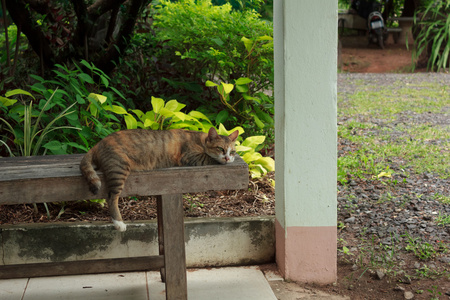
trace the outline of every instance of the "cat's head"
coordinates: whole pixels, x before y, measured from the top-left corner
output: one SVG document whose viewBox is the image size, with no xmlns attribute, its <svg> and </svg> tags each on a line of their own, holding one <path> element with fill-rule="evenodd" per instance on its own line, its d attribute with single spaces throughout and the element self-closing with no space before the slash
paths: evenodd
<svg viewBox="0 0 450 300">
<path fill-rule="evenodd" d="M 237 138 L 239 134 L 239 131 L 235 131 L 228 136 L 219 135 L 215 129 L 215 128 L 211 127 L 208 133 L 206 141 L 206 153 L 217 161 L 222 164 L 230 163 L 234 161 L 235 153 L 236 155 L 235 143 Z"/>
</svg>

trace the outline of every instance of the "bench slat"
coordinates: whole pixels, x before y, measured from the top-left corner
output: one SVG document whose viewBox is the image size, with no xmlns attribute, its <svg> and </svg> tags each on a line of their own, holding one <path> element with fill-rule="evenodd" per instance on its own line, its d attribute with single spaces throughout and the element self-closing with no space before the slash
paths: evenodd
<svg viewBox="0 0 450 300">
<path fill-rule="evenodd" d="M 0 158 L 0 204 L 14 204 L 48 202 L 69 201 L 106 198 L 105 185 L 96 196 L 89 191 L 87 183 L 79 171 L 79 163 L 83 155 L 63 155 L 61 156 L 43 156 L 18 158 Z M 195 167 L 178 167 L 148 171 L 132 172 L 128 178 L 122 196 L 145 196 L 184 193 L 203 192 L 212 190 L 245 189 L 248 185 L 248 165 L 237 155 L 234 163 L 223 165 L 218 165 Z"/>
</svg>

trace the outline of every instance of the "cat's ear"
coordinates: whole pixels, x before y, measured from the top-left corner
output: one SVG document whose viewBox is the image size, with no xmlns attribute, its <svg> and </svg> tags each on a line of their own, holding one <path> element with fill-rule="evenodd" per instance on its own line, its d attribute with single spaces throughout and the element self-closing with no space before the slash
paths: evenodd
<svg viewBox="0 0 450 300">
<path fill-rule="evenodd" d="M 232 142 L 236 141 L 237 138 L 239 134 L 239 131 L 237 130 L 235 131 L 229 135 L 229 137 Z"/>
<path fill-rule="evenodd" d="M 211 127 L 208 132 L 208 139 L 211 140 L 215 139 L 219 136 L 215 128 L 213 127 Z"/>
</svg>

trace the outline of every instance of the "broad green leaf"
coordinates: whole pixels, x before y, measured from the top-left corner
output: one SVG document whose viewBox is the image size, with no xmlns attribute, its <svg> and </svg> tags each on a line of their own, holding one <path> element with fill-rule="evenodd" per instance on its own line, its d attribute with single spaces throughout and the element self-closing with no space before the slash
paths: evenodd
<svg viewBox="0 0 450 300">
<path fill-rule="evenodd" d="M 253 115 L 253 117 L 257 126 L 261 129 L 265 127 L 264 123 L 262 122 L 261 121 L 258 117 L 259 116 Z"/>
<path fill-rule="evenodd" d="M 206 86 L 207 87 L 212 87 L 219 86 L 217 84 L 213 82 L 208 80 L 208 82 L 207 80 L 205 84 Z"/>
<path fill-rule="evenodd" d="M 243 128 L 239 126 L 235 127 L 234 128 L 230 130 L 226 130 L 226 129 L 222 123 L 220 125 L 219 123 L 219 128 L 218 133 L 221 135 L 229 135 L 235 131 L 237 130 L 239 131 L 239 135 L 243 134 L 245 132 Z"/>
<path fill-rule="evenodd" d="M 84 104 L 86 102 L 85 99 L 84 99 L 78 94 L 77 93 L 75 97 L 76 99 L 79 104 Z"/>
<path fill-rule="evenodd" d="M 217 115 L 215 120 L 216 124 L 220 124 L 225 122 L 228 118 L 229 116 L 229 112 L 227 110 L 223 110 L 221 111 L 220 111 Z"/>
<path fill-rule="evenodd" d="M 272 37 L 265 35 L 263 36 L 261 36 L 256 39 L 260 41 L 264 40 L 271 41 L 274 39 Z"/>
<path fill-rule="evenodd" d="M 131 115 L 127 114 L 123 116 L 126 124 L 127 129 L 136 129 L 137 127 L 137 122 L 135 118 Z"/>
<path fill-rule="evenodd" d="M 226 94 L 228 94 L 233 90 L 234 86 L 235 85 L 231 84 L 224 83 L 223 82 L 221 83 L 223 87 Z"/>
<path fill-rule="evenodd" d="M 87 61 L 83 60 L 82 59 L 80 63 L 82 64 L 89 69 L 91 69 L 94 67 L 90 65 Z"/>
<path fill-rule="evenodd" d="M 178 101 L 174 100 L 171 100 L 166 103 L 165 108 L 173 112 L 177 111 L 178 107 Z"/>
<path fill-rule="evenodd" d="M 250 136 L 252 137 L 247 137 L 242 143 L 243 146 L 247 146 L 252 148 L 255 149 L 256 147 L 257 146 L 263 143 L 264 143 L 266 137 L 264 136 Z"/>
<path fill-rule="evenodd" d="M 79 74 L 78 73 L 78 77 L 82 80 L 88 83 L 93 84 L 94 84 L 94 82 L 92 78 L 92 77 L 87 74 L 83 73 Z"/>
<path fill-rule="evenodd" d="M 274 171 L 275 169 L 275 161 L 270 157 L 263 157 L 255 161 L 256 164 L 259 164 L 268 171 Z"/>
<path fill-rule="evenodd" d="M 102 82 L 106 88 L 108 87 L 109 83 L 108 79 L 104 76 L 102 75 L 100 75 L 100 78 Z"/>
<path fill-rule="evenodd" d="M 14 99 L 5 98 L 7 97 L 1 97 L 0 95 L 0 101 L 3 105 L 7 107 L 12 105 L 18 101 Z"/>
<path fill-rule="evenodd" d="M 89 150 L 84 146 L 74 142 L 67 142 L 66 144 L 72 147 L 83 150 L 83 151 L 87 152 Z"/>
<path fill-rule="evenodd" d="M 245 77 L 242 77 L 238 79 L 235 82 L 236 85 L 244 85 L 252 82 L 253 80 L 250 79 Z"/>
<path fill-rule="evenodd" d="M 153 110 L 155 113 L 159 113 L 162 107 L 163 108 L 164 106 L 164 100 L 160 98 L 157 98 L 152 96 L 151 101 L 153 109 Z"/>
<path fill-rule="evenodd" d="M 251 100 L 256 102 L 260 104 L 261 104 L 261 99 L 247 95 L 248 94 L 244 94 L 242 95 L 244 99 L 249 101 Z"/>
<path fill-rule="evenodd" d="M 134 110 L 130 110 L 140 119 L 143 119 L 141 118 L 145 115 L 144 114 L 141 110 L 135 109 Z"/>
<path fill-rule="evenodd" d="M 222 123 L 220 123 L 219 126 L 218 134 L 221 135 L 228 135 L 228 132 Z"/>
<path fill-rule="evenodd" d="M 253 150 L 253 148 L 246 146 L 238 145 L 240 146 L 236 146 L 236 151 L 241 154 L 241 153 Z"/>
<path fill-rule="evenodd" d="M 243 42 L 245 47 L 248 52 L 250 52 L 252 48 L 253 44 L 253 41 L 245 37 L 242 37 L 241 40 Z"/>
<path fill-rule="evenodd" d="M 58 141 L 56 140 L 52 140 L 54 141 L 51 141 L 43 145 L 44 148 L 54 151 L 60 150 L 62 146 L 62 144 Z"/>
<path fill-rule="evenodd" d="M 164 107 L 160 109 L 159 114 L 165 117 L 172 117 L 174 116 L 174 112 L 165 108 L 166 107 Z"/>
<path fill-rule="evenodd" d="M 236 90 L 241 93 L 245 93 L 249 91 L 249 87 L 246 85 L 236 85 Z"/>
<path fill-rule="evenodd" d="M 95 100 L 100 103 L 102 104 L 106 102 L 107 98 L 108 97 L 98 94 L 94 93 L 90 93 L 88 96 L 88 98 Z"/>
<path fill-rule="evenodd" d="M 10 91 L 9 91 L 5 93 L 5 97 L 8 97 L 16 95 L 25 95 L 30 96 L 34 99 L 35 99 L 33 95 L 30 93 L 21 89 L 15 89 Z"/>
<path fill-rule="evenodd" d="M 262 156 L 260 153 L 256 152 L 248 152 L 244 154 L 242 158 L 248 164 L 257 160 L 263 157 Z"/>
<path fill-rule="evenodd" d="M 156 123 L 157 122 L 155 122 L 152 120 L 148 118 L 146 118 L 144 122 L 144 128 L 148 128 L 152 126 L 152 125 Z"/>
<path fill-rule="evenodd" d="M 122 107 L 117 105 L 113 105 L 109 106 L 105 106 L 105 110 L 111 111 L 117 114 L 124 115 L 128 114 L 126 110 Z"/>
<path fill-rule="evenodd" d="M 202 113 L 198 111 L 192 111 L 188 113 L 188 115 L 197 119 L 202 119 L 208 122 L 208 123 L 212 123 L 211 122 L 208 118 L 207 116 Z"/>
<path fill-rule="evenodd" d="M 177 112 L 181 111 L 181 108 L 182 110 L 185 106 L 186 108 L 186 105 L 178 102 L 177 104 L 178 106 L 175 111 Z"/>
<path fill-rule="evenodd" d="M 187 116 L 187 115 L 181 112 L 174 112 L 174 115 L 179 119 L 182 121 L 185 121 Z"/>
</svg>

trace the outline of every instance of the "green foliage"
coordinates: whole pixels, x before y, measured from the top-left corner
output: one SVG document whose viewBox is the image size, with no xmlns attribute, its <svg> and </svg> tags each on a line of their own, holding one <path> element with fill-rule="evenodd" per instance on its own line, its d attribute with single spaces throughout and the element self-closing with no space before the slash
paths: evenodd
<svg viewBox="0 0 450 300">
<path fill-rule="evenodd" d="M 413 61 L 416 61 L 420 57 L 422 53 L 426 53 L 428 56 L 427 68 L 431 70 L 438 70 L 444 69 L 450 70 L 449 62 L 450 50 L 450 2 L 446 1 L 430 1 L 423 11 L 419 10 L 416 13 L 414 17 L 415 23 L 419 29 L 419 34 L 415 41 L 415 47 L 413 53 Z"/>
<path fill-rule="evenodd" d="M 132 106 L 118 90 L 110 84 L 111 80 L 104 72 L 94 66 L 94 65 L 82 60 L 79 65 L 75 63 L 73 69 L 63 65 L 56 65 L 57 68 L 52 71 L 56 74 L 52 80 L 46 80 L 39 76 L 29 75 L 38 82 L 30 87 L 35 92 L 47 97 L 51 91 L 48 87 L 55 88 L 59 88 L 58 92 L 55 96 L 54 105 L 66 107 L 71 100 L 78 104 L 74 107 L 77 111 L 73 118 L 68 119 L 68 124 L 82 129 L 71 145 L 84 151 L 94 144 L 102 138 L 117 130 L 121 129 L 121 121 L 116 115 L 125 110 L 123 105 L 118 99 L 122 100 L 128 106 Z M 59 142 L 55 141 L 50 150 L 56 150 Z M 66 153 L 71 153 L 73 150 L 68 149 Z"/>
<path fill-rule="evenodd" d="M 228 111 L 230 111 L 239 117 L 240 120 L 245 120 L 247 123 L 256 124 L 257 128 L 262 129 L 266 127 L 273 127 L 274 123 L 272 116 L 273 114 L 273 101 L 268 96 L 261 92 L 256 96 L 250 94 L 251 90 L 249 86 L 252 84 L 252 80 L 248 78 L 240 78 L 235 80 L 235 84 L 225 83 L 216 84 L 210 81 L 205 82 L 207 87 L 214 87 L 216 88 L 222 103 L 228 109 L 220 112 L 217 117 L 221 122 L 225 122 L 229 119 L 229 115 Z"/>
<path fill-rule="evenodd" d="M 241 144 L 236 147 L 238 153 L 249 166 L 249 170 L 252 178 L 256 178 L 260 177 L 264 175 L 268 172 L 275 170 L 275 163 L 273 159 L 269 157 L 263 157 L 258 151 L 257 153 L 257 148 L 263 144 L 265 140 L 265 136 L 250 136 L 244 140 Z"/>
<path fill-rule="evenodd" d="M 122 75 L 116 76 L 118 83 L 122 82 L 129 87 L 127 93 L 134 96 L 139 90 L 141 100 L 154 95 L 170 99 L 174 98 L 184 103 L 189 103 L 189 109 L 200 110 L 215 119 L 212 115 L 222 111 L 221 118 L 227 113 L 226 126 L 254 126 L 242 123 L 248 122 L 244 103 L 234 106 L 237 113 L 221 102 L 218 94 L 209 89 L 205 89 L 206 80 L 233 83 L 240 78 L 248 78 L 252 81 L 247 85 L 248 95 L 262 100 L 258 107 L 268 115 L 273 115 L 272 97 L 258 95 L 260 93 L 273 90 L 273 56 L 272 23 L 259 19 L 259 15 L 252 10 L 232 10 L 231 5 L 213 6 L 210 0 L 193 1 L 184 0 L 173 3 L 164 0 L 152 10 L 154 34 L 136 34 L 132 41 L 132 50 L 136 52 L 136 56 L 129 56 L 135 59 L 123 61 L 121 67 Z M 143 109 L 146 104 L 141 102 L 136 105 Z"/>
<path fill-rule="evenodd" d="M 151 97 L 152 110 L 144 113 L 140 110 L 134 109 L 129 113 L 125 111 L 116 113 L 123 115 L 127 129 L 133 129 L 140 128 L 156 130 L 177 129 L 183 129 L 206 132 L 213 126 L 211 122 L 206 115 L 198 111 L 192 111 L 186 114 L 180 111 L 187 105 L 180 103 L 176 100 L 172 100 L 165 102 L 162 98 Z"/>
<path fill-rule="evenodd" d="M 16 45 L 17 39 L 17 27 L 15 24 L 11 24 L 13 25 L 8 26 L 7 30 L 8 32 L 8 37 L 9 45 L 6 45 L 6 36 L 4 31 L 0 32 L 0 49 L 4 49 L 8 46 L 10 50 L 10 54 L 14 53 L 14 48 L 12 48 Z M 6 51 L 2 51 L 2 55 L 0 57 L 0 64 L 4 64 L 7 58 Z M 26 45 L 24 44 L 20 44 L 20 51 L 24 51 L 26 49 Z M 25 35 L 21 34 L 21 39 L 25 39 Z"/>
<path fill-rule="evenodd" d="M 406 246 L 406 250 L 414 253 L 416 257 L 420 259 L 421 260 L 428 260 L 435 256 L 436 255 L 436 251 L 433 246 L 426 242 L 422 242 L 420 239 L 412 237 L 411 235 L 407 234 L 406 236 L 408 240 L 408 245 Z"/>
<path fill-rule="evenodd" d="M 12 124 L 3 118 L 0 119 L 6 126 L 4 129 L 10 135 L 2 138 L 1 143 L 6 147 L 11 156 L 15 156 L 8 145 L 8 138 L 12 140 L 17 149 L 15 153 L 24 156 L 33 156 L 44 153 L 48 150 L 42 150 L 41 146 L 48 139 L 47 135 L 56 130 L 67 129 L 80 129 L 72 126 L 54 126 L 58 120 L 66 118 L 75 111 L 71 110 L 75 103 L 72 104 L 56 115 L 52 116 L 48 123 L 44 124 L 41 123 L 46 112 L 50 107 L 51 102 L 57 91 L 55 90 L 47 100 L 41 102 L 42 109 L 38 112 L 33 105 L 33 101 L 25 105 L 8 98 L 15 95 L 25 95 L 33 97 L 30 93 L 22 90 L 16 90 L 6 93 L 6 97 L 2 97 L 0 100 L 6 109 L 6 112 L 16 124 Z M 49 149 L 48 143 L 43 145 L 43 148 Z M 37 119 L 33 120 L 37 115 Z"/>
</svg>

